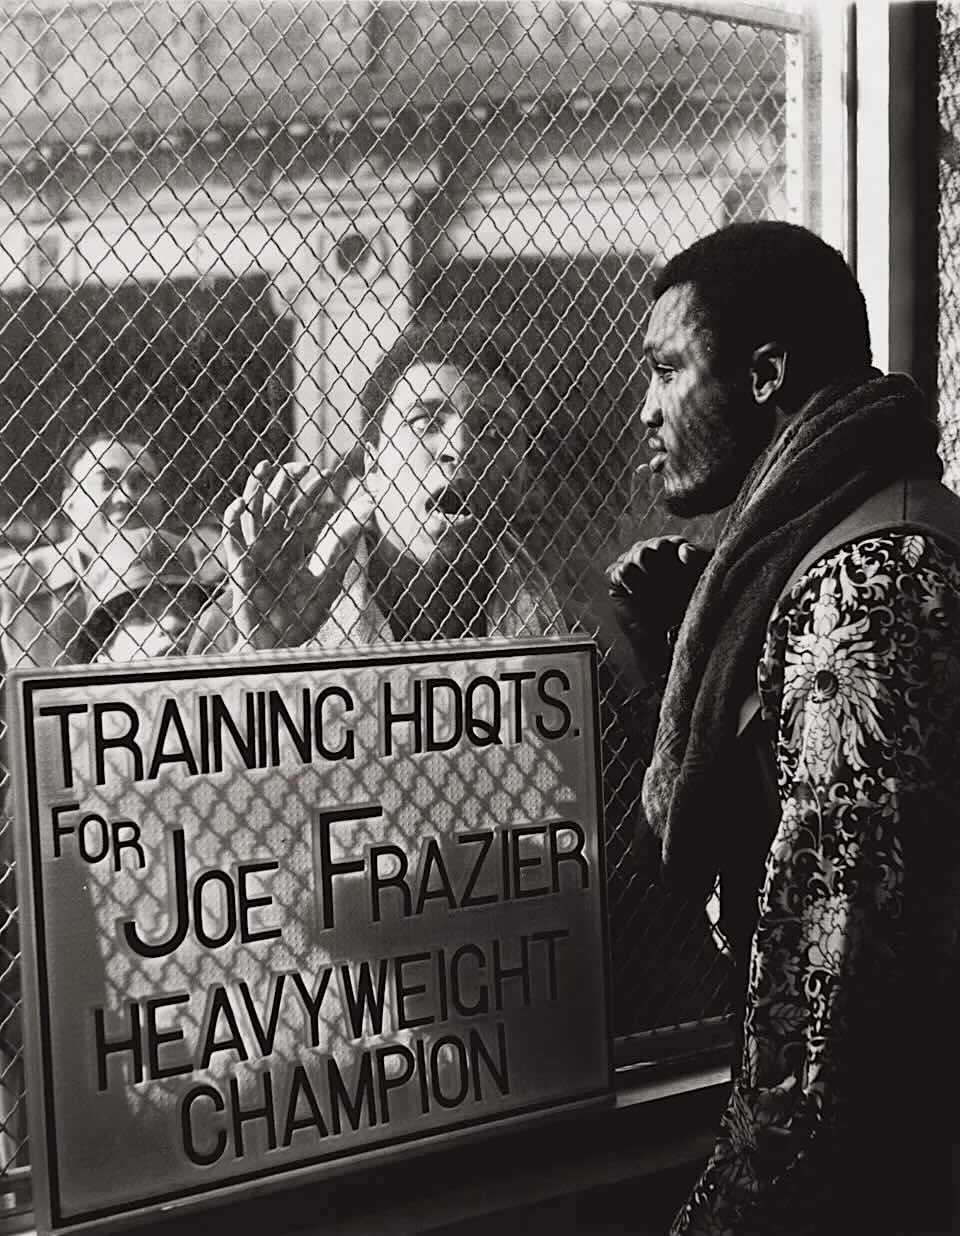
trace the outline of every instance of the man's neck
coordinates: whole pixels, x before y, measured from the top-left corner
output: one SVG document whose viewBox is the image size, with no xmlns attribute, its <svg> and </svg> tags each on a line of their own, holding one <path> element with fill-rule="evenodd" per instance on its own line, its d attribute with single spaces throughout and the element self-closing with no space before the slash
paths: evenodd
<svg viewBox="0 0 960 1236">
<path fill-rule="evenodd" d="M 99 546 L 89 539 L 83 531 L 73 529 L 61 544 L 61 552 L 65 560 L 72 563 L 79 573 L 87 571 L 101 555 L 102 551 Z"/>
<path fill-rule="evenodd" d="M 382 536 L 370 553 L 368 570 L 375 603 L 387 616 L 395 638 L 427 641 L 442 638 L 452 639 L 487 635 L 487 608 L 493 585 L 486 573 L 475 564 L 464 562 L 449 564 L 439 560 L 433 563 L 423 563 Z"/>
</svg>

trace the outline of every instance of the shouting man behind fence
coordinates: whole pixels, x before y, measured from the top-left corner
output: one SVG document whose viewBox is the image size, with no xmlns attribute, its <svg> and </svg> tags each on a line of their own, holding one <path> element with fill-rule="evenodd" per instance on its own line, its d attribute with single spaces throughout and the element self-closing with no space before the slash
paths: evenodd
<svg viewBox="0 0 960 1236">
<path fill-rule="evenodd" d="M 203 616 L 192 651 L 226 650 L 498 635 L 541 635 L 563 631 L 563 620 L 549 584 L 516 534 L 518 516 L 529 491 L 525 460 L 529 444 L 528 407 L 521 385 L 494 339 L 445 325 L 429 328 L 409 326 L 381 360 L 359 397 L 366 418 L 364 456 L 359 468 L 352 459 L 332 473 L 317 474 L 302 465 L 258 466 L 225 516 L 232 583 Z"/>
<path fill-rule="evenodd" d="M 719 874 L 725 934 L 745 960 L 746 1007 L 734 1085 L 712 1158 L 674 1224 L 673 1233 L 925 1233 L 951 1230 L 950 1146 L 956 1113 L 958 935 L 960 900 L 960 501 L 940 484 L 936 424 L 912 380 L 873 369 L 864 300 L 841 256 L 803 228 L 757 222 L 721 229 L 670 261 L 659 276 L 645 342 L 652 377 L 642 417 L 665 504 L 680 515 L 731 509 L 711 557 L 672 538 L 635 546 L 611 568 L 612 589 L 647 669 L 666 646 L 651 619 L 676 630 L 643 797 L 646 821 L 660 841 L 666 879 L 705 898 Z"/>
</svg>

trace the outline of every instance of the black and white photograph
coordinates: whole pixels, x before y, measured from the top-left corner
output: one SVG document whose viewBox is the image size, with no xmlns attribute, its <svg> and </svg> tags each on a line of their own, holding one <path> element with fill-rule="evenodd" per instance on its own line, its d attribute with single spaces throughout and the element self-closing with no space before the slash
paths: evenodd
<svg viewBox="0 0 960 1236">
<path fill-rule="evenodd" d="M 0 0 L 0 1236 L 207 1236 L 949 1236 L 960 1231 L 960 2 L 939 0 Z"/>
</svg>

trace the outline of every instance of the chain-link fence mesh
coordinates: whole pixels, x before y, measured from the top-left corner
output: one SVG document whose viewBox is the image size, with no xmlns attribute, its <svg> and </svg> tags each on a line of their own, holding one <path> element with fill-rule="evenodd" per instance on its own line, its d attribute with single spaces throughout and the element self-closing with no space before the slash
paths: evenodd
<svg viewBox="0 0 960 1236">
<path fill-rule="evenodd" d="M 960 6 L 940 0 L 938 4 L 940 68 L 940 97 L 939 254 L 938 393 L 942 439 L 941 453 L 945 463 L 945 482 L 955 489 L 960 485 L 960 437 L 956 412 L 960 397 L 960 263 L 960 114 Z"/>
<path fill-rule="evenodd" d="M 158 0 L 50 5 L 6 5 L 0 28 L 0 384 L 4 652 L 7 667 L 215 648 L 577 630 L 596 635 L 602 651 L 603 748 L 615 1032 L 624 1037 L 724 1014 L 727 976 L 698 907 L 675 903 L 654 887 L 630 843 L 644 753 L 629 707 L 635 672 L 608 600 L 602 568 L 635 539 L 671 530 L 638 468 L 641 341 L 652 276 L 666 256 L 719 224 L 749 217 L 801 217 L 804 26 L 785 11 L 782 20 L 630 0 L 511 0 L 507 3 Z M 5 876 L 2 1162 L 9 1180 L 27 1162 L 20 1054 L 15 896 L 9 869 Z"/>
</svg>

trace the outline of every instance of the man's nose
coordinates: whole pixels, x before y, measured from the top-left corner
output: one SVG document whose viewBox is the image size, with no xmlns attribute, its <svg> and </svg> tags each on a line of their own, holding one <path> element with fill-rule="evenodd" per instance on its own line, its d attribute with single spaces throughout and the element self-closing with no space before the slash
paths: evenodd
<svg viewBox="0 0 960 1236">
<path fill-rule="evenodd" d="M 641 422 L 650 429 L 659 427 L 663 422 L 663 417 L 656 380 L 652 379 L 649 384 L 640 414 Z"/>
<path fill-rule="evenodd" d="M 121 491 L 132 501 L 139 501 L 145 494 L 148 488 L 148 482 L 146 476 L 139 472 L 121 478 L 120 487 Z"/>
<path fill-rule="evenodd" d="M 448 469 L 459 469 L 466 461 L 477 438 L 463 416 L 452 416 L 445 419 L 442 426 L 439 454 L 439 461 Z"/>
<path fill-rule="evenodd" d="M 110 504 L 118 504 L 135 505 L 139 497 L 136 485 L 126 478 L 121 477 L 115 482 L 110 491 L 108 500 Z"/>
</svg>

